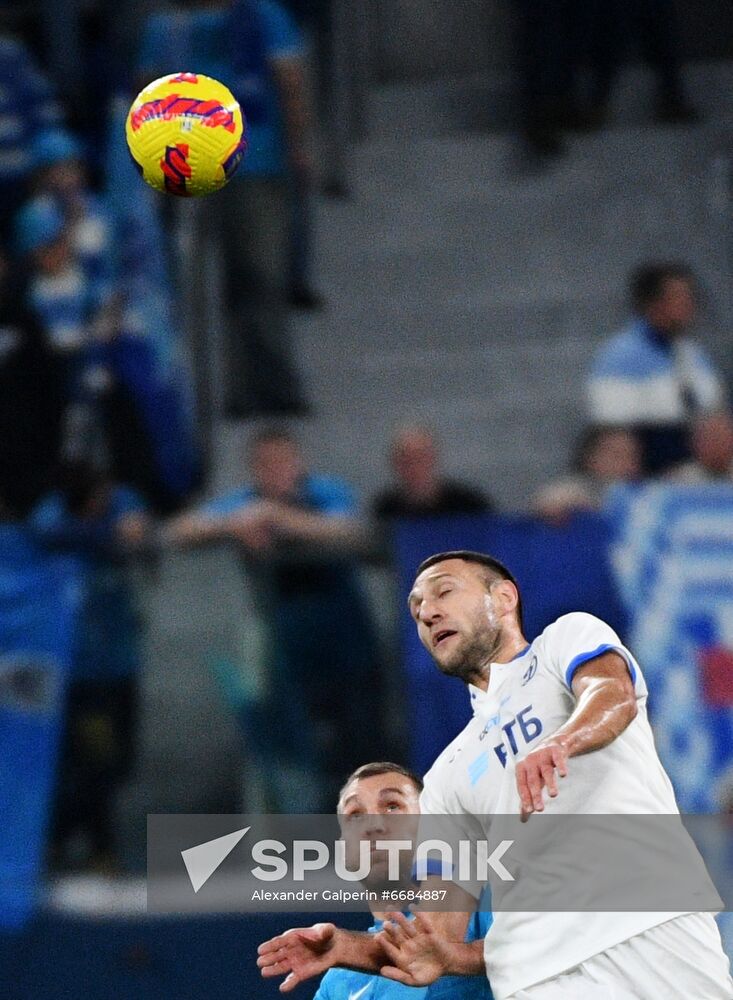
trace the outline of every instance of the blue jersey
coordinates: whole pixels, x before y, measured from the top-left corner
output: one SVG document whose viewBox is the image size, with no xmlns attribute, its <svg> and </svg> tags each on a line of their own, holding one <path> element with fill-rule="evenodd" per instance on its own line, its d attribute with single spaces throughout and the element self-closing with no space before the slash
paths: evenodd
<svg viewBox="0 0 733 1000">
<path fill-rule="evenodd" d="M 335 967 L 326 973 L 313 1000 L 448 1000 L 492 1000 L 493 996 L 488 981 L 484 976 L 468 977 L 444 977 L 428 987 L 408 987 L 384 977 Z M 492 915 L 487 912 L 479 912 L 472 915 L 466 934 L 466 941 L 483 940 L 492 922 Z M 379 920 L 368 930 L 373 934 L 381 929 L 383 923 Z"/>
</svg>

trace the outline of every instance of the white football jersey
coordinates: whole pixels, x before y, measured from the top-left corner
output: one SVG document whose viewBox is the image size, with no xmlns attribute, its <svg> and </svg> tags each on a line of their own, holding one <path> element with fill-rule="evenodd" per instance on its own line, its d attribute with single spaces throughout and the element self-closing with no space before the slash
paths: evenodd
<svg viewBox="0 0 733 1000">
<path fill-rule="evenodd" d="M 492 815 L 517 815 L 521 812 L 515 777 L 515 764 L 567 721 L 577 703 L 570 686 L 576 669 L 606 651 L 617 651 L 626 661 L 637 692 L 638 714 L 624 732 L 605 748 L 568 760 L 568 777 L 559 780 L 559 796 L 545 799 L 546 814 L 674 814 L 678 812 L 672 786 L 659 760 L 646 712 L 647 690 L 637 663 L 610 626 L 588 613 L 570 613 L 558 619 L 510 663 L 492 663 L 488 691 L 470 687 L 474 716 L 459 736 L 443 751 L 426 776 L 421 805 L 422 813 L 482 818 L 487 837 Z M 677 913 L 623 912 L 504 912 L 497 912 L 485 943 L 487 973 L 497 1000 L 556 975 L 642 931 L 671 919 Z"/>
</svg>

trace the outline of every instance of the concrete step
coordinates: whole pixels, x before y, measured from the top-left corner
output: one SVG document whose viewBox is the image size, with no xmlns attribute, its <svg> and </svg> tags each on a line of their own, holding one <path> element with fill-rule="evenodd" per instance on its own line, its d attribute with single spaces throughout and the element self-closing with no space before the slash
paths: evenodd
<svg viewBox="0 0 733 1000">
<path fill-rule="evenodd" d="M 499 63 L 481 72 L 471 72 L 435 79 L 392 83 L 372 88 L 367 104 L 367 125 L 370 136 L 400 138 L 408 128 L 411 135 L 433 136 L 471 130 L 514 131 L 517 121 L 517 83 L 510 65 Z M 684 76 L 690 101 L 707 121 L 729 122 L 733 116 L 733 66 L 727 61 L 698 61 L 685 66 Z M 652 121 L 655 81 L 650 71 L 642 65 L 630 64 L 620 73 L 612 99 L 608 123 L 612 127 L 635 125 L 648 128 Z"/>
<path fill-rule="evenodd" d="M 707 317 L 707 341 L 720 361 L 730 365 L 733 322 L 730 282 L 728 133 L 723 122 L 725 80 L 733 80 L 727 72 L 709 72 L 717 117 L 696 128 L 650 128 L 637 123 L 570 140 L 568 155 L 539 173 L 522 166 L 510 135 L 478 130 L 419 132 L 395 101 L 391 120 L 400 128 L 379 130 L 353 150 L 352 199 L 322 202 L 317 205 L 317 283 L 329 303 L 323 313 L 293 316 L 294 347 L 316 414 L 302 429 L 314 466 L 348 477 L 366 498 L 387 480 L 387 441 L 397 422 L 422 419 L 434 425 L 444 441 L 447 470 L 487 488 L 504 508 L 524 509 L 537 486 L 566 467 L 574 438 L 584 423 L 583 382 L 598 342 L 619 326 L 626 317 L 625 286 L 629 269 L 643 257 L 683 258 L 701 275 L 712 305 Z M 223 485 L 241 478 L 241 429 L 231 428 L 219 434 Z"/>
</svg>

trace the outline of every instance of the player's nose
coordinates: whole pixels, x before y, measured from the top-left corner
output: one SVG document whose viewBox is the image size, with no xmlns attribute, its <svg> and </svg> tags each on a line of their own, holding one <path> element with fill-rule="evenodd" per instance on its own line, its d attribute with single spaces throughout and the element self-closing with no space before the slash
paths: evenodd
<svg viewBox="0 0 733 1000">
<path fill-rule="evenodd" d="M 440 618 L 440 612 L 438 606 L 429 600 L 424 600 L 419 608 L 418 619 L 428 626 Z"/>
<path fill-rule="evenodd" d="M 366 836 L 371 836 L 384 833 L 387 828 L 385 817 L 382 814 L 374 813 L 369 815 L 366 824 L 366 828 L 364 832 Z"/>
</svg>

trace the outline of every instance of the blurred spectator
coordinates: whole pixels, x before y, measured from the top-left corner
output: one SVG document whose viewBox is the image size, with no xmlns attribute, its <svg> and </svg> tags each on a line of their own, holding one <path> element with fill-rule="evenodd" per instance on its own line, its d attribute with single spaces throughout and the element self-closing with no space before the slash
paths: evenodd
<svg viewBox="0 0 733 1000">
<path fill-rule="evenodd" d="M 324 162 L 323 193 L 331 197 L 346 197 L 348 193 L 346 170 L 346 150 L 349 134 L 349 104 L 352 103 L 357 84 L 354 75 L 357 69 L 360 32 L 356 30 L 361 12 L 347 5 L 334 3 L 334 0 L 284 0 L 284 4 L 294 16 L 310 40 L 313 53 L 316 104 L 320 129 L 320 145 Z"/>
<path fill-rule="evenodd" d="M 191 544 L 226 539 L 239 543 L 250 578 L 258 594 L 269 637 L 270 663 L 260 745 L 249 752 L 262 754 L 273 807 L 288 811 L 326 811 L 328 797 L 337 791 L 345 770 L 384 747 L 379 658 L 374 627 L 358 576 L 357 557 L 366 540 L 349 487 L 339 479 L 308 472 L 296 440 L 286 431 L 278 428 L 261 430 L 251 441 L 249 460 L 252 482 L 172 521 L 166 533 L 175 544 Z"/>
<path fill-rule="evenodd" d="M 311 169 L 301 36 L 289 15 L 274 0 L 234 0 L 228 3 L 202 2 L 188 10 L 171 10 L 152 15 L 146 22 L 137 69 L 139 78 L 146 83 L 176 67 L 189 67 L 227 83 L 243 106 L 248 125 L 249 149 L 232 181 L 206 207 L 205 226 L 220 235 L 226 273 L 226 290 L 229 313 L 225 413 L 235 419 L 266 414 L 301 414 L 308 411 L 290 352 L 287 324 L 287 283 L 291 227 L 290 176 L 305 177 Z"/>
<path fill-rule="evenodd" d="M 520 94 L 520 126 L 529 151 L 540 156 L 555 155 L 563 150 L 559 130 L 565 119 L 569 97 L 567 79 L 571 62 L 569 39 L 573 31 L 570 6 L 559 3 L 536 3 L 531 0 L 515 0 L 518 17 L 517 28 L 517 64 Z"/>
<path fill-rule="evenodd" d="M 698 418 L 693 427 L 691 437 L 692 460 L 672 470 L 670 474 L 671 478 L 682 483 L 697 484 L 712 482 L 733 482 L 733 418 L 726 410 Z"/>
<path fill-rule="evenodd" d="M 636 317 L 630 325 L 607 341 L 596 354 L 586 387 L 592 423 L 632 428 L 642 442 L 644 469 L 649 473 L 661 472 L 689 457 L 689 425 L 693 416 L 721 409 L 724 399 L 721 380 L 706 352 L 688 333 L 696 318 L 697 306 L 694 276 L 684 263 L 644 263 L 632 273 L 630 284 L 631 301 Z"/>
<path fill-rule="evenodd" d="M 61 367 L 64 385 L 65 409 L 62 448 L 64 455 L 77 457 L 95 450 L 99 458 L 103 450 L 98 404 L 100 393 L 109 388 L 109 375 L 90 360 L 94 334 L 93 323 L 98 319 L 105 325 L 106 318 L 95 310 L 92 285 L 72 246 L 71 231 L 58 200 L 47 193 L 34 198 L 25 204 L 16 218 L 16 244 L 29 270 L 28 298 L 29 306 L 41 325 Z"/>
<path fill-rule="evenodd" d="M 377 495 L 372 504 L 374 514 L 379 518 L 412 517 L 438 515 L 486 513 L 493 509 L 493 502 L 477 489 L 444 476 L 440 470 L 439 447 L 433 432 L 425 426 L 408 425 L 398 429 L 393 438 L 391 448 L 391 463 L 394 476 L 394 484 Z"/>
<path fill-rule="evenodd" d="M 292 306 L 306 310 L 320 309 L 324 304 L 323 297 L 313 289 L 312 272 L 313 218 L 312 189 L 313 181 L 309 171 L 298 170 L 293 172 L 291 200 L 292 222 L 289 281 L 289 301 Z M 330 109 L 330 101 L 323 99 L 329 90 L 328 39 L 328 26 L 330 22 L 330 0 L 284 0 L 283 6 L 292 13 L 306 39 L 307 61 L 307 72 L 304 77 L 308 86 L 309 94 L 315 89 L 322 133 L 324 122 Z"/>
<path fill-rule="evenodd" d="M 550 482 L 540 489 L 532 504 L 533 512 L 550 523 L 561 524 L 574 512 L 586 510 L 597 510 L 601 508 L 607 488 L 614 483 L 638 481 L 642 476 L 641 451 L 637 438 L 630 431 L 612 427 L 592 427 L 583 434 L 577 446 L 572 474 Z"/>
<path fill-rule="evenodd" d="M 44 545 L 65 555 L 69 575 L 82 589 L 80 622 L 67 697 L 65 736 L 53 833 L 55 861 L 61 867 L 80 865 L 107 872 L 118 867 L 113 821 L 116 796 L 133 767 L 140 664 L 141 624 L 125 569 L 125 558 L 142 545 L 148 526 L 143 503 L 132 490 L 114 484 L 100 471 L 84 461 L 64 466 L 58 491 L 44 498 L 32 515 L 31 526 Z"/>
<path fill-rule="evenodd" d="M 674 1 L 670 0 L 566 0 L 541 5 L 528 0 L 516 0 L 518 12 L 518 62 L 521 96 L 521 119 L 525 138 L 531 151 L 545 156 L 562 151 L 561 129 L 596 127 L 606 120 L 615 79 L 630 46 L 638 42 L 642 57 L 656 76 L 655 117 L 662 122 L 679 123 L 695 121 L 698 116 L 685 97 L 680 62 Z"/>
<path fill-rule="evenodd" d="M 29 303 L 42 324 L 53 347 L 58 351 L 68 355 L 78 351 L 88 342 L 93 314 L 93 302 L 91 284 L 74 250 L 70 228 L 58 200 L 49 193 L 32 198 L 18 214 L 16 221 L 16 245 L 27 265 L 29 273 Z"/>
<path fill-rule="evenodd" d="M 685 97 L 680 60 L 676 13 L 674 0 L 590 0 L 586 4 L 581 0 L 575 0 L 587 17 L 588 41 L 588 54 L 591 72 L 591 117 L 593 124 L 601 124 L 607 116 L 613 85 L 630 44 L 638 43 L 642 58 L 654 73 L 656 85 L 655 116 L 659 121 L 671 123 L 684 123 L 696 121 L 698 116 Z"/>
<path fill-rule="evenodd" d="M 73 250 L 91 285 L 91 299 L 97 306 L 107 302 L 113 293 L 113 261 L 111 221 L 101 199 L 90 190 L 82 148 L 73 134 L 60 129 L 47 129 L 38 133 L 32 145 L 33 170 L 32 185 L 35 193 L 52 195 L 62 210 Z"/>
<path fill-rule="evenodd" d="M 0 249 L 0 493 L 9 509 L 17 516 L 23 517 L 50 487 L 52 474 L 58 463 L 64 402 L 62 375 L 54 353 L 50 350 L 38 321 L 27 309 L 24 283 L 18 273 L 13 274 L 4 252 Z"/>
<path fill-rule="evenodd" d="M 85 228 L 84 220 L 67 219 L 59 198 L 44 193 L 27 202 L 16 219 L 17 245 L 29 267 L 28 304 L 42 326 L 61 369 L 65 402 L 61 449 L 64 457 L 108 464 L 115 479 L 138 488 L 155 508 L 168 513 L 181 501 L 169 487 L 161 461 L 161 444 L 166 445 L 166 420 L 174 424 L 176 413 L 169 383 L 161 377 L 153 345 L 124 327 L 118 300 L 106 278 L 94 283 L 73 243 L 73 237 Z M 87 265 L 94 270 L 94 258 Z"/>
<path fill-rule="evenodd" d="M 61 122 L 61 111 L 47 80 L 37 67 L 28 49 L 20 41 L 0 34 L 0 120 L 2 124 L 0 131 L 0 234 L 7 237 L 13 216 L 26 194 L 25 183 L 32 167 L 32 142 L 39 131 Z"/>
</svg>

